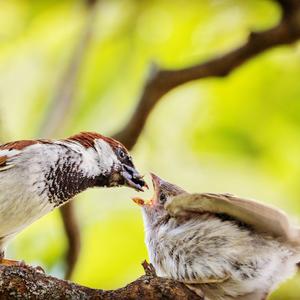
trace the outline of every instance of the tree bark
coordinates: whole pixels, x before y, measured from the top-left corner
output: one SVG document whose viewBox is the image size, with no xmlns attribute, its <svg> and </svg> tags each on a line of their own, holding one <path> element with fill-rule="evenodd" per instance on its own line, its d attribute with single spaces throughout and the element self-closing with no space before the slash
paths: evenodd
<svg viewBox="0 0 300 300">
<path fill-rule="evenodd" d="M 78 285 L 66 280 L 61 280 L 54 277 L 45 275 L 44 273 L 31 267 L 15 266 L 0 266 L 0 300 L 5 299 L 19 299 L 42 300 L 59 299 L 82 300 L 86 299 L 113 300 L 136 300 L 141 299 L 146 300 L 201 300 L 201 297 L 198 296 L 183 284 L 172 280 L 158 277 L 153 274 L 147 274 L 139 278 L 135 281 L 122 288 L 113 291 L 109 291 L 94 289 Z"/>
</svg>

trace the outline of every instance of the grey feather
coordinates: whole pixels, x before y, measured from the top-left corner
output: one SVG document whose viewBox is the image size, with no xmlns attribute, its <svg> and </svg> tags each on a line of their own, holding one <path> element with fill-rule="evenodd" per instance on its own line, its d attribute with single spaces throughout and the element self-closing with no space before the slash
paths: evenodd
<svg viewBox="0 0 300 300">
<path fill-rule="evenodd" d="M 204 193 L 194 194 L 184 193 L 169 199 L 165 205 L 166 210 L 172 215 L 176 216 L 185 214 L 189 212 L 198 212 L 202 213 L 206 212 L 220 214 L 226 214 L 240 221 L 253 227 L 256 231 L 268 234 L 272 236 L 281 238 L 286 241 L 300 245 L 300 227 L 293 225 L 287 215 L 279 209 L 257 201 L 241 198 L 228 194 L 222 194 Z"/>
</svg>

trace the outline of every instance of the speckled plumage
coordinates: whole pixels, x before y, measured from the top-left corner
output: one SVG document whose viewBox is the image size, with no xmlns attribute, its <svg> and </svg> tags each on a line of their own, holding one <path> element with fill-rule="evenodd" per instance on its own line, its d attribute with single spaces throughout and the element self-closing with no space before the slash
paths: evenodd
<svg viewBox="0 0 300 300">
<path fill-rule="evenodd" d="M 145 183 L 135 169 L 127 150 L 121 144 L 114 140 L 95 133 L 82 133 L 64 140 L 37 140 L 19 141 L 0 145 L 0 251 L 7 241 L 30 224 L 55 208 L 63 204 L 74 196 L 87 188 L 96 186 L 109 187 L 121 185 L 127 185 L 141 190 Z"/>
<path fill-rule="evenodd" d="M 185 193 L 181 188 L 166 182 L 153 175 L 155 190 L 155 195 L 150 204 L 143 204 L 143 212 L 145 225 L 146 241 L 150 260 L 159 276 L 172 278 L 183 282 L 196 291 L 204 293 L 206 299 L 215 300 L 230 300 L 234 299 L 257 300 L 265 299 L 270 292 L 276 288 L 278 284 L 294 274 L 296 270 L 296 263 L 300 261 L 300 249 L 299 245 L 285 241 L 280 238 L 257 232 L 250 226 L 225 214 L 202 213 L 192 212 L 174 217 L 165 209 L 164 204 L 174 196 Z M 165 195 L 160 202 L 161 195 Z"/>
</svg>

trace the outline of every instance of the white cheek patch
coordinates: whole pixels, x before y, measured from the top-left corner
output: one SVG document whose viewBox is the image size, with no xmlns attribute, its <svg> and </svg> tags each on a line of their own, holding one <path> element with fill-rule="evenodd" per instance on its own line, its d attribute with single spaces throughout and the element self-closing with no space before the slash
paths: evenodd
<svg viewBox="0 0 300 300">
<path fill-rule="evenodd" d="M 99 164 L 105 168 L 103 169 L 110 170 L 114 164 L 119 164 L 119 161 L 116 155 L 111 147 L 107 142 L 103 140 L 97 139 L 95 145 L 95 147 L 99 155 Z"/>
</svg>

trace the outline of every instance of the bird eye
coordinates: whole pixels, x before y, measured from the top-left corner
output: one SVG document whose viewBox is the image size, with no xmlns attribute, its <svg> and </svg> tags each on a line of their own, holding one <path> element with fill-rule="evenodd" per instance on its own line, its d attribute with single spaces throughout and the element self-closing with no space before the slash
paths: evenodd
<svg viewBox="0 0 300 300">
<path fill-rule="evenodd" d="M 125 159 L 126 157 L 126 153 L 121 149 L 118 150 L 118 155 L 121 159 Z"/>
<path fill-rule="evenodd" d="M 166 202 L 166 198 L 167 199 L 165 194 L 161 193 L 159 198 L 159 202 L 162 204 L 164 204 Z"/>
</svg>

